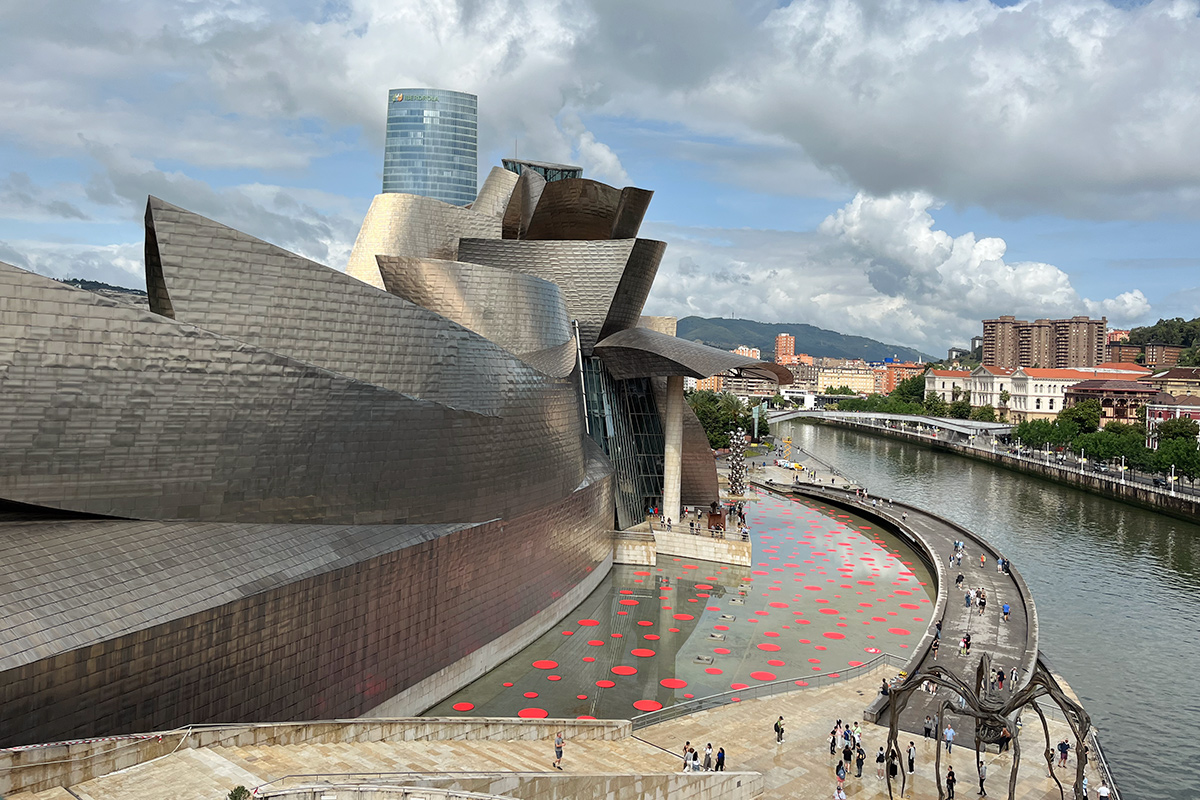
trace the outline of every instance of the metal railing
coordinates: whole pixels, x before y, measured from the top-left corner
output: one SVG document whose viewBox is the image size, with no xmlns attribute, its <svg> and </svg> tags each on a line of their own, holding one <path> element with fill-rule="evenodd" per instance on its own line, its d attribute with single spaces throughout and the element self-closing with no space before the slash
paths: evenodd
<svg viewBox="0 0 1200 800">
<path fill-rule="evenodd" d="M 789 678 L 762 683 L 737 690 L 731 690 L 674 704 L 658 710 L 642 713 L 631 718 L 633 729 L 638 730 L 662 722 L 741 701 L 790 692 L 806 688 L 814 688 L 865 674 L 886 665 L 902 668 L 907 664 L 908 658 L 884 652 L 861 664 L 832 672 L 823 672 L 815 675 Z"/>
<path fill-rule="evenodd" d="M 352 791 L 360 796 L 364 793 L 387 793 L 426 800 L 433 796 L 446 798 L 450 800 L 506 800 L 506 796 L 480 793 L 437 787 L 419 787 L 390 784 L 355 783 L 349 783 L 304 785 L 290 788 L 270 789 L 264 791 L 260 788 L 255 788 L 254 797 L 274 798 L 314 796 L 330 791 Z"/>
</svg>

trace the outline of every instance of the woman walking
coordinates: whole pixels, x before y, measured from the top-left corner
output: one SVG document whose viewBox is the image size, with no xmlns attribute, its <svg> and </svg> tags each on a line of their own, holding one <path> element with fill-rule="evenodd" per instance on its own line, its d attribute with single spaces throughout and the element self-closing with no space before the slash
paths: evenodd
<svg viewBox="0 0 1200 800">
<path fill-rule="evenodd" d="M 712 761 L 713 751 L 711 743 L 708 743 L 704 752 L 703 767 L 703 771 L 710 771 L 712 768 Z"/>
</svg>

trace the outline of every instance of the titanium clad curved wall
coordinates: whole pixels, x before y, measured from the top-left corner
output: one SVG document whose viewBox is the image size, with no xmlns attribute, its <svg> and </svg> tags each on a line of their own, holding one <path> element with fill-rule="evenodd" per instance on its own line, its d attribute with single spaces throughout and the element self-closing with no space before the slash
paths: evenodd
<svg viewBox="0 0 1200 800">
<path fill-rule="evenodd" d="M 475 200 L 471 205 L 471 210 L 501 219 L 504 215 L 514 188 L 518 180 L 518 175 L 502 167 L 492 167 Z"/>
<path fill-rule="evenodd" d="M 524 515 L 451 531 L 414 532 L 403 527 L 371 526 L 362 532 L 336 527 L 267 526 L 251 532 L 239 526 L 213 526 L 201 532 L 187 523 L 159 524 L 150 532 L 140 523 L 50 523 L 44 539 L 60 551 L 85 544 L 93 557 L 114 562 L 114 581 L 93 582 L 87 566 L 73 559 L 43 584 L 37 571 L 57 564 L 27 541 L 42 538 L 37 529 L 0 529 L 0 546 L 8 573 L 30 576 L 0 590 L 4 627 L 29 608 L 72 607 L 126 593 L 120 579 L 135 580 L 139 569 L 153 571 L 190 558 L 189 545 L 205 551 L 198 572 L 224 590 L 199 601 L 189 600 L 186 585 L 174 596 L 160 586 L 157 598 L 164 606 L 130 620 L 132 630 L 77 647 L 62 638 L 54 656 L 0 662 L 0 746 L 167 729 L 191 723 L 289 721 L 356 717 L 498 640 L 508 648 L 492 654 L 497 664 L 523 645 L 500 637 L 553 606 L 554 602 L 603 568 L 611 552 L 612 488 L 607 464 L 600 456 L 592 461 L 587 478 L 573 493 Z M 238 564 L 221 557 L 224 549 L 240 553 L 242 540 L 283 551 L 274 565 L 270 555 L 258 554 L 252 574 L 240 575 Z M 110 543 L 96 543 L 102 529 L 114 534 Z M 447 683 L 437 701 L 460 687 Z M 103 622 L 76 617 L 75 624 Z"/>
<path fill-rule="evenodd" d="M 621 197 L 620 189 L 592 180 L 580 178 L 547 183 L 541 194 L 524 238 L 531 240 L 610 240 Z"/>
<path fill-rule="evenodd" d="M 585 468 L 580 408 L 572 380 L 553 381 L 521 365 L 531 380 L 524 406 L 515 401 L 500 417 L 484 416 L 382 389 L 5 265 L 0 265 L 0 470 L 0 498 L 37 505 L 141 519 L 183 518 L 269 522 L 406 523 L 473 522 L 514 516 L 565 497 L 579 484 Z M 520 400 L 520 384 L 510 394 Z"/>
<path fill-rule="evenodd" d="M 534 411 L 543 400 L 553 403 L 564 388 L 551 385 L 500 346 L 430 310 L 364 284 L 344 274 L 152 197 L 148 209 L 147 239 L 155 242 L 163 288 L 157 290 L 151 304 L 168 295 L 174 319 L 356 379 L 427 400 L 493 415 L 522 406 Z M 549 343 L 561 344 L 565 336 Z"/>
<path fill-rule="evenodd" d="M 458 260 L 458 240 L 463 237 L 500 239 L 502 230 L 502 219 L 428 198 L 409 194 L 381 194 L 374 198 L 364 220 L 348 262 L 346 274 L 381 289 L 383 285 L 375 259 L 377 255 L 409 256 L 450 260 Z"/>
<path fill-rule="evenodd" d="M 404 257 L 378 256 L 377 261 L 388 292 L 456 322 L 514 354 L 521 355 L 560 346 L 571 337 L 566 305 L 559 288 L 549 281 L 509 270 L 462 262 Z"/>
<path fill-rule="evenodd" d="M 611 232 L 611 239 L 636 238 L 649 204 L 653 196 L 653 191 L 632 187 L 624 187 L 621 192 L 621 198 L 615 216 Z"/>
<path fill-rule="evenodd" d="M 520 239 L 524 238 L 546 182 L 542 175 L 532 170 L 525 170 L 520 174 L 512 192 L 503 217 L 502 238 L 507 239 Z"/>
<path fill-rule="evenodd" d="M 637 327 L 617 331 L 607 336 L 595 346 L 595 353 L 603 358 L 606 366 L 615 377 L 623 379 L 637 377 L 682 375 L 701 379 L 731 370 L 786 384 L 792 381 L 792 374 L 784 367 L 664 334 L 649 328 Z"/>
<path fill-rule="evenodd" d="M 492 240 L 463 238 L 460 243 L 460 260 L 506 269 L 542 278 L 559 286 L 566 301 L 569 315 L 579 322 L 581 345 L 585 356 L 589 355 L 602 329 L 621 320 L 635 326 L 646 298 L 637 294 L 643 290 L 648 293 L 650 283 L 640 276 L 655 273 L 665 245 L 648 240 L 554 241 Z"/>
</svg>

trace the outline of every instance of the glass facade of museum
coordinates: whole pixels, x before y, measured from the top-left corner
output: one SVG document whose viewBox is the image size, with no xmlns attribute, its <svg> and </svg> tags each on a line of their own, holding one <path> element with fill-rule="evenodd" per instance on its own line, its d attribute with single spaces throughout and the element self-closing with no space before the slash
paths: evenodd
<svg viewBox="0 0 1200 800">
<path fill-rule="evenodd" d="M 389 90 L 382 192 L 387 193 L 407 193 L 429 197 L 460 206 L 472 203 L 477 196 L 477 97 L 471 94 L 427 88 L 405 88 Z"/>
</svg>

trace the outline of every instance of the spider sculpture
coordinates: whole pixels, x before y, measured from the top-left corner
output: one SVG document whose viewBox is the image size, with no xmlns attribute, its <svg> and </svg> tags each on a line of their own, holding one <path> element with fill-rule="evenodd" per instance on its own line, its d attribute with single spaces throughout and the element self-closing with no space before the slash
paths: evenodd
<svg viewBox="0 0 1200 800">
<path fill-rule="evenodd" d="M 1005 699 L 987 689 L 991 673 L 991 659 L 985 654 L 978 665 L 973 689 L 950 671 L 935 665 L 908 676 L 890 692 L 888 748 L 890 753 L 899 754 L 899 720 L 913 692 L 918 691 L 926 681 L 948 689 L 966 699 L 966 708 L 959 709 L 949 701 L 942 701 L 937 719 L 944 724 L 948 713 L 975 719 L 975 763 L 979 763 L 982 746 L 1000 741 L 1001 733 L 1023 708 L 1031 707 L 1041 721 L 1045 744 L 1043 752 L 1049 773 L 1059 788 L 1060 796 L 1065 800 L 1065 791 L 1054 772 L 1054 755 L 1046 718 L 1037 702 L 1037 698 L 1048 697 L 1061 709 L 1074 736 L 1078 757 L 1072 797 L 1076 800 L 1084 800 L 1081 788 L 1086 761 L 1084 744 L 1090 729 L 1090 718 L 1083 708 L 1069 698 L 1039 659 L 1029 682 Z M 1013 755 L 1008 784 L 1008 799 L 1014 800 L 1021 753 L 1019 737 L 1014 735 L 1011 740 Z M 942 748 L 938 746 L 935 767 L 939 800 L 946 798 L 942 781 L 941 760 Z M 907 778 L 901 769 L 901 796 L 905 794 Z M 889 798 L 893 797 L 890 770 L 887 780 Z"/>
</svg>

